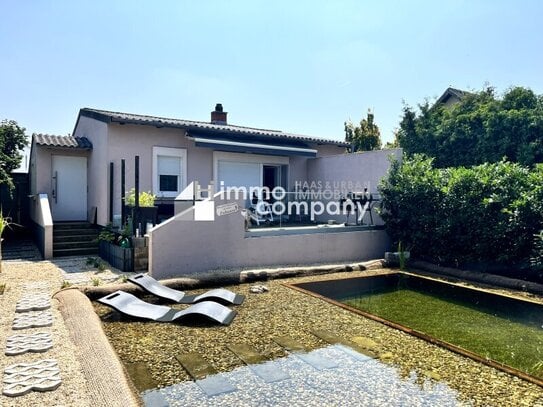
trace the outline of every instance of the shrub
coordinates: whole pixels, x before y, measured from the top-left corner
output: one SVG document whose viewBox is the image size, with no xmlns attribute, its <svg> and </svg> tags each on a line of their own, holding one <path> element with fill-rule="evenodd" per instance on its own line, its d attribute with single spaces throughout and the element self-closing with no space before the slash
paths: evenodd
<svg viewBox="0 0 543 407">
<path fill-rule="evenodd" d="M 157 197 L 150 192 L 145 192 L 143 191 L 139 193 L 139 205 L 142 207 L 150 207 L 154 206 L 154 202 Z M 135 206 L 135 190 L 136 189 L 132 188 L 125 197 L 125 204 L 129 206 Z"/>
<path fill-rule="evenodd" d="M 379 186 L 382 199 L 381 211 L 388 231 L 393 240 L 409 246 L 413 255 L 426 258 L 439 263 L 452 263 L 457 265 L 469 263 L 518 264 L 527 265 L 534 247 L 533 235 L 543 228 L 543 166 L 538 166 L 531 170 L 518 164 L 505 161 L 468 168 L 462 167 L 442 169 L 434 169 L 432 160 L 416 154 L 413 158 L 404 159 L 403 164 L 394 162 L 388 175 Z"/>
</svg>

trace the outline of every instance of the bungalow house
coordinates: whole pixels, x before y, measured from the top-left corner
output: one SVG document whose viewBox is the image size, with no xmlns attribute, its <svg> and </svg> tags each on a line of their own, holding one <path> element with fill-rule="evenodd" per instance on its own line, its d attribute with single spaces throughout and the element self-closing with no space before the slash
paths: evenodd
<svg viewBox="0 0 543 407">
<path fill-rule="evenodd" d="M 193 181 L 205 187 L 212 181 L 225 187 L 280 187 L 291 192 L 303 185 L 315 185 L 319 181 L 334 182 L 365 179 L 375 189 L 379 180 L 385 173 L 389 164 L 387 157 L 390 153 L 376 152 L 363 158 L 364 154 L 345 154 L 348 142 L 318 138 L 278 131 L 231 125 L 221 104 L 217 104 L 211 115 L 210 122 L 203 122 L 107 111 L 89 108 L 81 108 L 71 136 L 34 135 L 32 144 L 30 178 L 30 189 L 35 203 L 32 207 L 31 218 L 43 229 L 38 240 L 46 247 L 44 242 L 52 239 L 51 224 L 68 221 L 88 221 L 104 226 L 121 214 L 121 159 L 126 160 L 126 190 L 134 186 L 134 157 L 139 155 L 139 185 L 141 191 L 150 191 L 157 196 L 156 203 L 166 219 L 174 216 L 174 199 Z M 158 225 L 150 235 L 158 236 L 162 225 Z M 43 249 L 44 257 L 52 254 L 50 250 Z M 154 258 L 150 244 L 150 262 Z M 400 150 L 391 150 L 398 157 Z M 240 226 L 244 221 L 238 215 Z M 167 275 L 160 271 L 157 276 Z M 174 248 L 170 253 L 180 252 Z"/>
</svg>

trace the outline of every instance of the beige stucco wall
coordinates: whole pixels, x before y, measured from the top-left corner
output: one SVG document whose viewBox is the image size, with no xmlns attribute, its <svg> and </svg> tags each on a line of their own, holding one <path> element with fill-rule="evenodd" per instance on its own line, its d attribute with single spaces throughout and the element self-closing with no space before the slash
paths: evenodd
<svg viewBox="0 0 543 407">
<path fill-rule="evenodd" d="M 97 222 L 102 225 L 108 224 L 108 168 L 109 164 L 107 160 L 107 146 L 108 126 L 104 123 L 96 120 L 81 116 L 74 134 L 75 137 L 85 137 L 91 141 L 93 147 L 88 156 L 88 171 L 87 175 L 88 189 L 88 196 L 87 205 L 89 212 L 93 207 L 97 207 Z"/>
<path fill-rule="evenodd" d="M 53 186 L 52 173 L 52 159 L 53 155 L 72 156 L 85 156 L 89 157 L 89 152 L 84 150 L 78 150 L 66 148 L 53 148 L 45 146 L 37 145 L 33 143 L 31 156 L 30 173 L 30 190 L 32 195 L 36 196 L 39 194 L 46 194 L 49 201 L 49 207 L 52 207 L 52 190 Z M 37 223 L 37 215 L 31 204 L 31 210 L 30 217 Z"/>
<path fill-rule="evenodd" d="M 336 155 L 312 159 L 308 161 L 307 170 L 307 179 L 309 183 L 313 182 L 317 183 L 320 182 L 323 186 L 327 183 L 333 187 L 343 182 L 361 185 L 362 187 L 367 187 L 369 192 L 376 195 L 378 185 L 381 180 L 387 173 L 390 167 L 391 159 L 401 160 L 402 154 L 402 148 L 362 152 L 360 153 Z M 346 218 L 344 215 L 336 216 L 323 215 L 316 218 L 318 222 L 333 219 L 340 222 L 345 222 Z M 373 210 L 372 214 L 374 223 L 378 225 L 383 223 L 379 216 Z M 351 216 L 349 222 L 354 222 L 354 216 Z"/>
<path fill-rule="evenodd" d="M 123 125 L 116 123 L 107 124 L 91 118 L 80 116 L 74 136 L 88 138 L 93 145 L 92 151 L 86 153 L 88 157 L 88 209 L 97 208 L 97 224 L 106 225 L 109 221 L 109 166 L 112 161 L 114 166 L 113 214 L 121 214 L 121 187 L 120 183 L 121 173 L 121 158 L 126 160 L 126 191 L 130 190 L 134 185 L 134 156 L 140 155 L 140 191 L 152 191 L 152 169 L 153 147 L 185 148 L 187 152 L 187 184 L 196 179 L 201 185 L 207 185 L 213 178 L 213 150 L 205 147 L 196 147 L 193 141 L 187 138 L 184 130 L 140 125 Z M 51 196 L 51 151 L 41 147 L 32 150 L 31 186 L 34 193 L 46 193 Z M 292 191 L 295 181 L 307 179 L 307 164 L 311 158 L 292 156 L 289 160 L 289 187 Z M 318 157 L 342 153 L 344 148 L 331 145 L 310 144 L 309 147 L 318 150 Z M 66 150 L 66 155 L 83 153 Z"/>
<path fill-rule="evenodd" d="M 150 232 L 149 269 L 151 276 L 159 279 L 220 269 L 237 269 L 252 267 L 362 261 L 375 258 L 381 258 L 389 243 L 385 230 L 358 231 L 335 233 L 321 233 L 258 237 L 245 237 L 244 219 L 239 212 L 217 217 L 212 222 L 192 221 L 194 208 L 190 209 L 159 225 Z M 217 200 L 216 206 L 226 202 Z"/>
<path fill-rule="evenodd" d="M 120 179 L 121 159 L 124 158 L 126 162 L 126 191 L 134 187 L 134 159 L 135 155 L 140 155 L 140 191 L 152 191 L 152 161 L 153 147 L 185 148 L 187 152 L 187 184 L 195 180 L 205 187 L 213 178 L 213 149 L 202 147 L 196 147 L 194 142 L 186 137 L 186 132 L 181 129 L 160 128 L 138 125 L 122 125 L 113 123 L 108 125 L 108 139 L 106 168 L 111 161 L 114 165 L 114 214 L 120 214 Z M 308 158 L 293 156 L 289 158 L 289 185 L 293 185 L 295 180 L 306 179 Z M 334 146 L 310 145 L 310 148 L 318 149 L 318 156 L 333 154 L 344 151 L 344 148 Z M 99 210 L 99 224 L 107 224 L 107 214 L 109 201 L 106 199 L 102 205 L 106 210 Z M 107 170 L 102 183 L 108 185 Z M 104 196 L 108 196 L 109 190 L 105 190 Z"/>
</svg>

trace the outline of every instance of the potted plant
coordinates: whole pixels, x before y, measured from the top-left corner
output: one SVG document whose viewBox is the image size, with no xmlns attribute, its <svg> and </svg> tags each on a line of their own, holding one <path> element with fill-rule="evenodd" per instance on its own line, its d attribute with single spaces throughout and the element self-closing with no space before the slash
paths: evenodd
<svg viewBox="0 0 543 407">
<path fill-rule="evenodd" d="M 154 206 L 156 196 L 150 192 L 143 191 L 139 193 L 139 204 L 138 213 L 136 213 L 135 202 L 135 189 L 132 188 L 125 197 L 125 205 L 130 208 L 131 213 L 137 227 L 141 227 L 140 231 L 141 235 L 145 234 L 147 222 L 155 226 L 157 222 L 158 206 Z"/>
</svg>

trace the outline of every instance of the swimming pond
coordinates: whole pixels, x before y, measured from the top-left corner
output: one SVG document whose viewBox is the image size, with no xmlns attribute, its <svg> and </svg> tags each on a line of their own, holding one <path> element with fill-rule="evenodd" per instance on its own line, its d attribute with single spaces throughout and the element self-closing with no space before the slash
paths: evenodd
<svg viewBox="0 0 543 407">
<path fill-rule="evenodd" d="M 355 278 L 329 282 L 324 281 L 300 284 L 299 287 L 345 304 L 370 315 L 398 325 L 407 331 L 411 330 L 425 339 L 442 341 L 467 352 L 468 356 L 472 352 L 479 356 L 482 361 L 493 361 L 512 367 L 537 378 L 543 379 L 543 370 L 540 365 L 543 360 L 543 305 L 486 291 L 403 273 L 395 273 L 382 276 Z"/>
</svg>

